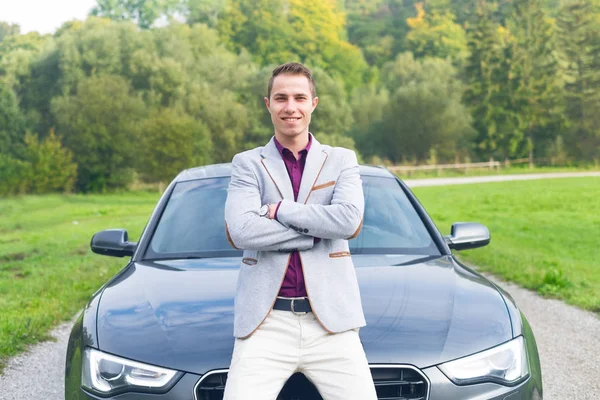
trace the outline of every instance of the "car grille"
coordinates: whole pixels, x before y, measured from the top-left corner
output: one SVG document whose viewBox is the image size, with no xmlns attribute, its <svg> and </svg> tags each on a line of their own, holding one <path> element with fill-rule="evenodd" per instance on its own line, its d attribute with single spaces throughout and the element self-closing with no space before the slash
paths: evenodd
<svg viewBox="0 0 600 400">
<path fill-rule="evenodd" d="M 414 367 L 404 366 L 371 366 L 371 371 L 376 388 L 378 400 L 427 400 L 429 391 L 429 384 L 424 375 Z M 290 377 L 278 396 L 277 400 L 323 400 L 313 384 L 302 373 L 296 373 Z M 195 390 L 195 400 L 222 400 L 227 376 L 226 369 L 209 373 L 203 376 L 197 384 Z"/>
</svg>

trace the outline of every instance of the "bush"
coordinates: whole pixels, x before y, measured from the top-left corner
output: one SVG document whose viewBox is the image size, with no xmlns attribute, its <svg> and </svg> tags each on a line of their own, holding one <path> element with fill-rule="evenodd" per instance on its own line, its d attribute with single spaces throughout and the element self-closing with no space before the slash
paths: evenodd
<svg viewBox="0 0 600 400">
<path fill-rule="evenodd" d="M 28 185 L 28 177 L 30 174 L 31 168 L 31 164 L 25 161 L 13 158 L 5 154 L 0 153 L 0 195 L 5 196 L 9 195 L 22 194 L 26 192 Z"/>
<path fill-rule="evenodd" d="M 30 193 L 40 194 L 54 192 L 71 192 L 75 182 L 77 170 L 77 165 L 72 162 L 72 152 L 61 145 L 60 139 L 51 130 L 49 135 L 41 142 L 36 134 L 27 133 L 24 139 L 25 143 L 24 160 L 12 157 L 4 154 L 0 154 L 0 195 L 16 195 Z"/>
<path fill-rule="evenodd" d="M 27 162 L 31 165 L 28 176 L 28 192 L 37 194 L 53 192 L 71 192 L 75 182 L 77 171 L 77 165 L 72 162 L 72 152 L 62 146 L 60 138 L 55 135 L 52 129 L 49 134 L 44 140 L 40 142 L 38 136 L 30 133 L 26 134 L 25 138 Z"/>
</svg>

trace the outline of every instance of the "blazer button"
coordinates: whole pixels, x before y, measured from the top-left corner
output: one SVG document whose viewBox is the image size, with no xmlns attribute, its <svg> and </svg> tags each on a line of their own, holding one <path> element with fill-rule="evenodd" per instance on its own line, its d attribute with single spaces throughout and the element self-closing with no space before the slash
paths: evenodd
<svg viewBox="0 0 600 400">
<path fill-rule="evenodd" d="M 303 232 L 306 233 L 310 232 L 309 231 L 309 230 L 305 228 Z"/>
</svg>

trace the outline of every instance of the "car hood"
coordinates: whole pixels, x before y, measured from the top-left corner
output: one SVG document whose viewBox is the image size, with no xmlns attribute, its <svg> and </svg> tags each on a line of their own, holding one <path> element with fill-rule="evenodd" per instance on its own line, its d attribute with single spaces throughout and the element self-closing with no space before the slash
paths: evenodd
<svg viewBox="0 0 600 400">
<path fill-rule="evenodd" d="M 490 282 L 460 265 L 450 256 L 432 257 L 397 255 L 353 255 L 359 282 L 367 325 L 359 333 L 369 361 L 376 364 L 393 363 L 410 364 L 422 368 L 465 356 L 494 346 L 512 338 L 511 322 L 503 297 Z M 233 348 L 233 302 L 240 258 L 220 258 L 214 259 L 180 260 L 134 263 L 107 285 L 103 292 L 98 308 L 97 326 L 98 346 L 103 351 L 154 365 L 200 374 L 212 369 L 228 368 Z"/>
</svg>

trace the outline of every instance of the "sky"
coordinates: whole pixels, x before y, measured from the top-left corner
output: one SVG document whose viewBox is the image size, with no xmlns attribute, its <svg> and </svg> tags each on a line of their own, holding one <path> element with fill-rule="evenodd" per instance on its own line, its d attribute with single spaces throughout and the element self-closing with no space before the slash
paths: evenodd
<svg viewBox="0 0 600 400">
<path fill-rule="evenodd" d="M 53 33 L 65 22 L 74 19 L 82 20 L 86 18 L 92 7 L 96 5 L 96 0 L 0 0 L 0 21 L 19 24 L 21 28 L 21 33 L 36 31 L 43 34 L 48 33 Z"/>
</svg>

